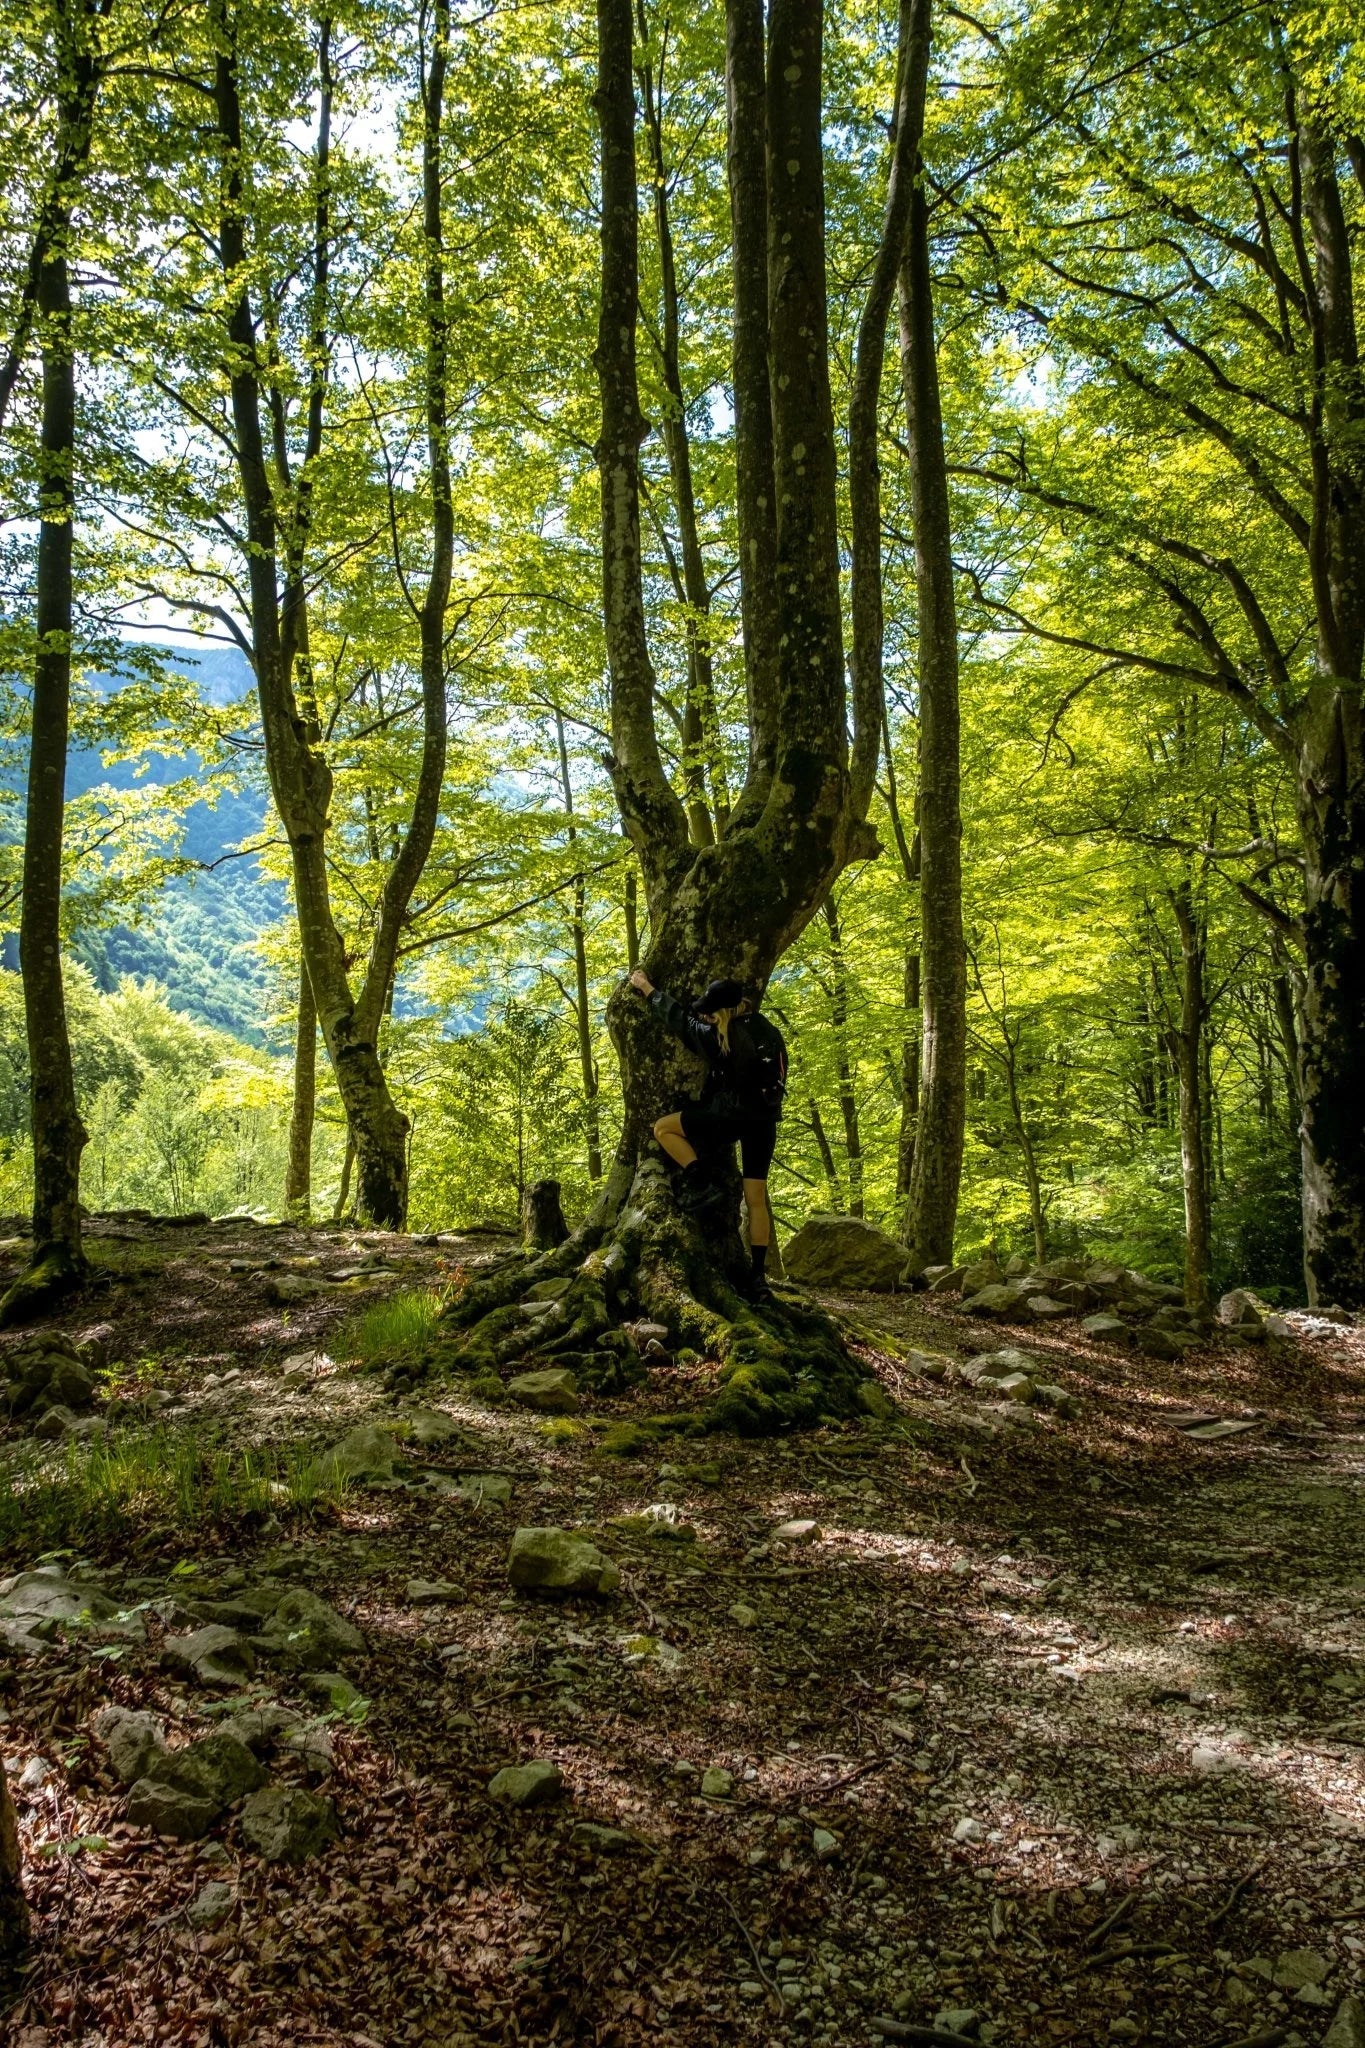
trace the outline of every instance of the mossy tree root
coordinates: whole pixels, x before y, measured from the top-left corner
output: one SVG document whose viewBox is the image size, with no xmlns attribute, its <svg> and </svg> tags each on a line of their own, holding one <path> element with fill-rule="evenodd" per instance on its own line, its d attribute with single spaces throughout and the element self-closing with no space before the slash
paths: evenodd
<svg viewBox="0 0 1365 2048">
<path fill-rule="evenodd" d="M 67 1244 L 57 1243 L 42 1247 L 0 1300 L 0 1328 L 12 1327 L 47 1312 L 80 1288 L 88 1276 L 88 1267 L 83 1257 Z"/>
<path fill-rule="evenodd" d="M 447 1322 L 464 1334 L 444 1362 L 454 1371 L 488 1383 L 512 1362 L 571 1364 L 595 1390 L 616 1391 L 645 1372 L 625 1325 L 641 1319 L 665 1326 L 672 1349 L 689 1349 L 718 1361 L 719 1387 L 701 1415 L 665 1418 L 659 1427 L 722 1430 L 755 1437 L 857 1412 L 866 1369 L 849 1353 L 836 1326 L 824 1313 L 787 1298 L 755 1306 L 739 1290 L 748 1267 L 736 1225 L 739 1191 L 704 1222 L 677 1209 L 674 1178 L 658 1157 L 644 1156 L 611 1205 L 601 1201 L 586 1225 L 555 1251 L 521 1262 L 464 1291 L 448 1313 Z M 565 1277 L 570 1284 L 546 1309 L 528 1317 L 525 1295 L 540 1280 Z"/>
</svg>

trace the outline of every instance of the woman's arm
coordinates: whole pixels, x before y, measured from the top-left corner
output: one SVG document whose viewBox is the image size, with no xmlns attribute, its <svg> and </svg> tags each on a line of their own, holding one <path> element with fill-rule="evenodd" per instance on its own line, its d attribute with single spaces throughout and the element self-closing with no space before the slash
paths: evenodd
<svg viewBox="0 0 1365 2048">
<path fill-rule="evenodd" d="M 642 969 L 635 969 L 630 976 L 631 985 L 648 1000 L 651 1009 L 665 1028 L 696 1054 L 711 1064 L 716 1064 L 723 1055 L 718 1034 L 714 1026 L 704 1023 L 680 1003 L 669 992 L 654 985 Z"/>
</svg>

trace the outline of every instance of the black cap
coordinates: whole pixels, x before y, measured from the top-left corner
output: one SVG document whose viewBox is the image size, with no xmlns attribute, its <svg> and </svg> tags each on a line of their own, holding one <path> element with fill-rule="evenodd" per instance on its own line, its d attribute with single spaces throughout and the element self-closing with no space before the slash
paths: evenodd
<svg viewBox="0 0 1365 2048">
<path fill-rule="evenodd" d="M 750 994 L 745 984 L 734 978 L 724 978 L 712 981 L 693 1005 L 693 1013 L 697 1015 L 712 1015 L 722 1010 L 737 1008 Z"/>
</svg>

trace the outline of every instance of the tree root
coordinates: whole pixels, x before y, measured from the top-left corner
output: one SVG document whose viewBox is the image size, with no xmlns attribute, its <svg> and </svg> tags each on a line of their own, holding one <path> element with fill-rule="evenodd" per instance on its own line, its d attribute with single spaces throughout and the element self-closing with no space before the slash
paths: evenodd
<svg viewBox="0 0 1365 2048">
<path fill-rule="evenodd" d="M 675 1207 L 673 1180 L 659 1160 L 646 1157 L 634 1168 L 618 1166 L 591 1216 L 564 1244 L 537 1257 L 519 1259 L 459 1294 L 446 1311 L 439 1364 L 495 1399 L 503 1395 L 502 1371 L 509 1366 L 570 1365 L 583 1387 L 612 1394 L 642 1380 L 649 1369 L 630 1325 L 651 1323 L 668 1331 L 667 1351 L 693 1353 L 716 1362 L 718 1387 L 703 1411 L 619 1424 L 609 1434 L 606 1449 L 640 1448 L 664 1435 L 715 1430 L 756 1437 L 860 1411 L 859 1386 L 868 1376 L 829 1317 L 789 1296 L 756 1306 L 739 1289 L 748 1269 L 736 1226 L 738 1201 L 706 1226 Z"/>
<path fill-rule="evenodd" d="M 47 1312 L 80 1288 L 88 1276 L 88 1268 L 80 1253 L 67 1244 L 49 1244 L 35 1250 L 31 1264 L 16 1279 L 0 1300 L 0 1328 L 9 1328 Z"/>
</svg>

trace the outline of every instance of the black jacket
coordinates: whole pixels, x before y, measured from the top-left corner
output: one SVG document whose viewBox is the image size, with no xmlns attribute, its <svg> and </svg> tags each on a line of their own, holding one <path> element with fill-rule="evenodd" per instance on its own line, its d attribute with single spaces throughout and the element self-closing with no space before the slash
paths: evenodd
<svg viewBox="0 0 1365 2048">
<path fill-rule="evenodd" d="M 766 1018 L 754 1013 L 733 1019 L 729 1028 L 730 1050 L 727 1054 L 716 1027 L 696 1016 L 667 991 L 656 987 L 647 1001 L 665 1028 L 707 1063 L 708 1070 L 699 1099 L 701 1106 L 716 1114 L 743 1120 L 779 1120 L 787 1070 L 787 1052 L 781 1032 Z"/>
</svg>

